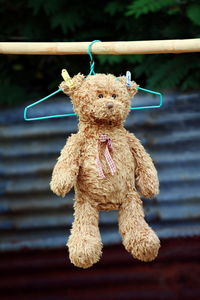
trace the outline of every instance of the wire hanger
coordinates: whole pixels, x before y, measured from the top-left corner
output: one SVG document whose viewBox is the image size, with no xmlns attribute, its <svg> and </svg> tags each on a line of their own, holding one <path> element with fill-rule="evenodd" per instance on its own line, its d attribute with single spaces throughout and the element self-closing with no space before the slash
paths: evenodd
<svg viewBox="0 0 200 300">
<path fill-rule="evenodd" d="M 90 58 L 90 71 L 88 75 L 94 75 L 96 74 L 94 70 L 95 63 L 91 52 L 91 47 L 94 43 L 98 42 L 102 42 L 99 40 L 94 40 L 94 41 L 90 43 L 88 47 L 88 51 L 87 51 Z"/>
<path fill-rule="evenodd" d="M 161 93 L 146 89 L 142 88 L 138 86 L 136 86 L 137 89 L 153 94 L 157 95 L 159 96 L 159 100 L 160 100 L 158 105 L 143 106 L 137 107 L 131 107 L 130 110 L 148 109 L 151 108 L 160 108 L 162 106 L 163 102 L 163 98 Z M 129 88 L 131 85 L 131 73 L 132 72 L 128 71 L 126 73 L 126 84 Z"/>
<path fill-rule="evenodd" d="M 24 120 L 27 121 L 31 121 L 47 119 L 65 117 L 69 117 L 77 115 L 75 113 L 63 114 L 52 115 L 40 117 L 31 117 L 31 118 L 27 116 L 28 111 L 30 108 L 35 106 L 48 99 L 62 91 L 62 89 L 59 89 L 54 92 L 35 102 L 25 107 L 24 112 Z M 148 109 L 151 108 L 160 108 L 163 104 L 163 98 L 161 93 L 146 89 L 145 89 L 138 86 L 136 88 L 143 91 L 153 94 L 158 95 L 160 100 L 159 105 L 146 106 L 136 107 L 131 107 L 130 110 Z M 93 40 L 88 46 L 88 51 L 87 51 L 90 58 L 90 71 L 88 75 L 94 75 L 96 74 L 94 70 L 95 63 L 91 52 L 91 47 L 94 43 L 98 42 L 102 42 L 99 40 Z M 131 82 L 131 75 L 130 71 L 126 71 L 126 81 L 128 86 L 130 86 Z M 66 70 L 62 70 L 62 75 L 64 79 L 67 78 L 63 75 L 63 71 L 66 71 L 67 75 L 69 79 L 67 80 L 71 80 Z"/>
</svg>

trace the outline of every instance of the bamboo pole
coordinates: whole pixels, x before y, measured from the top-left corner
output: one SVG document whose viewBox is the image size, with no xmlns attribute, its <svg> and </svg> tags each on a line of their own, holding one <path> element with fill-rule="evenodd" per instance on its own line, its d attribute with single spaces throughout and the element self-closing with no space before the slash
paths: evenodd
<svg viewBox="0 0 200 300">
<path fill-rule="evenodd" d="M 167 53 L 179 53 L 200 52 L 200 39 L 184 39 L 180 40 L 165 40 L 143 41 L 130 41 L 108 42 L 98 42 L 92 45 L 91 49 L 93 54 L 144 54 Z M 0 42 L 0 54 L 15 54 L 44 55 L 59 55 L 82 54 L 87 54 L 87 49 L 90 42 Z"/>
</svg>

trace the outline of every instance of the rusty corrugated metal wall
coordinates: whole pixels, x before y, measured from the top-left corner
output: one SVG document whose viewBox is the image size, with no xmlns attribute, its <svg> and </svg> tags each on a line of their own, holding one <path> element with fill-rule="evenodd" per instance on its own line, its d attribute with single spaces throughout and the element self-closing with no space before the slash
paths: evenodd
<svg viewBox="0 0 200 300">
<path fill-rule="evenodd" d="M 77 128 L 77 118 L 67 118 L 33 122 L 24 122 L 22 118 L 23 114 L 23 108 L 11 110 L 1 111 L 0 116 L 0 221 L 1 236 L 0 249 L 3 256 L 10 252 L 11 257 L 19 255 L 25 250 L 30 251 L 41 251 L 41 255 L 46 251 L 55 251 L 55 260 L 57 251 L 64 248 L 72 220 L 73 191 L 64 198 L 55 197 L 49 190 L 49 182 L 53 166 L 67 136 Z M 164 107 L 158 110 L 146 110 L 131 112 L 126 124 L 127 128 L 138 136 L 155 161 L 159 174 L 161 185 L 161 192 L 157 199 L 144 201 L 145 205 L 146 218 L 162 239 L 170 238 L 191 237 L 200 234 L 200 153 L 200 118 L 199 93 L 188 95 L 165 95 L 164 100 Z M 120 237 L 118 233 L 116 212 L 101 212 L 100 224 L 104 245 L 116 245 L 120 243 Z M 34 113 L 38 115 L 44 114 L 61 113 L 72 110 L 70 104 L 61 97 L 48 103 L 35 108 Z M 138 96 L 136 102 L 141 103 L 155 101 L 157 100 Z M 36 298 L 39 299 L 51 299 L 49 295 L 49 298 Z M 54 297 L 53 299 L 66 299 Z M 6 263 L 9 265 L 9 258 Z"/>
<path fill-rule="evenodd" d="M 6 300 L 64 300 L 68 299 L 72 300 L 76 299 L 105 300 L 109 299 L 162 300 L 174 299 L 177 300 L 200 300 L 200 272 L 199 268 L 200 238 L 187 238 L 177 239 L 172 239 L 162 240 L 162 249 L 156 261 L 151 263 L 145 263 L 134 261 L 130 255 L 126 252 L 122 246 L 108 246 L 104 248 L 104 252 L 101 262 L 89 269 L 84 270 L 73 267 L 66 258 L 67 252 L 64 248 L 58 250 L 22 251 L 15 253 L 6 253 L 1 256 L 0 270 L 2 275 L 0 282 L 1 299 Z"/>
</svg>

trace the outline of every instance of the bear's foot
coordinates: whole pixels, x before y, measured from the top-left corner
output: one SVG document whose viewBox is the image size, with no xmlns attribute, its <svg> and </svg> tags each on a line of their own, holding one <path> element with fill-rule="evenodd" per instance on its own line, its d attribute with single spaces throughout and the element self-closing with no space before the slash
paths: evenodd
<svg viewBox="0 0 200 300">
<path fill-rule="evenodd" d="M 84 234 L 80 235 L 71 235 L 67 244 L 67 245 L 69 249 L 69 254 L 70 260 L 75 266 L 83 268 L 88 268 L 90 267 L 97 262 L 98 262 L 102 254 L 102 245 L 101 241 L 97 238 L 93 236 L 89 235 L 85 235 Z"/>
<path fill-rule="evenodd" d="M 158 237 L 150 227 L 147 227 L 142 229 L 136 228 L 125 233 L 123 237 L 123 243 L 127 251 L 131 253 L 133 256 L 135 258 L 145 262 L 151 261 L 155 259 L 157 257 L 160 246 L 160 242 Z"/>
</svg>

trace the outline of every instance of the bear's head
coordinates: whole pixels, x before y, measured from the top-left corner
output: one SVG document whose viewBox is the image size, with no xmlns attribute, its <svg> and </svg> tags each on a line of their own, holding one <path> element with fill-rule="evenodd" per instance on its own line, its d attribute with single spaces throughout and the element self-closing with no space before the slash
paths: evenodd
<svg viewBox="0 0 200 300">
<path fill-rule="evenodd" d="M 78 115 L 80 120 L 83 121 L 93 123 L 112 123 L 114 124 L 123 122 L 126 118 L 129 112 L 131 104 L 131 98 L 136 94 L 137 90 L 137 84 L 132 80 L 130 88 L 126 84 L 126 76 L 119 77 L 109 74 L 102 74 L 90 75 L 86 77 L 79 73 L 72 78 L 73 84 L 74 82 L 74 87 L 70 89 L 64 80 L 60 85 L 61 90 L 62 89 L 65 94 L 69 95 L 72 101 L 74 108 L 75 113 Z"/>
</svg>

